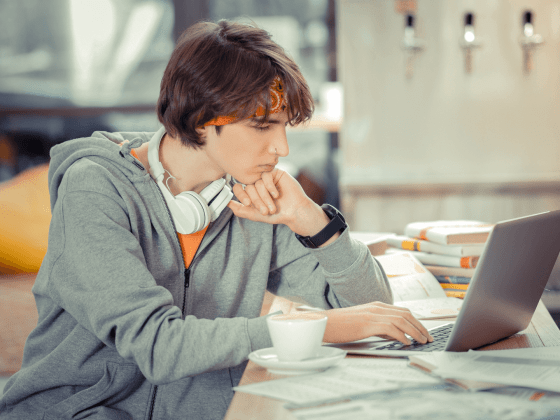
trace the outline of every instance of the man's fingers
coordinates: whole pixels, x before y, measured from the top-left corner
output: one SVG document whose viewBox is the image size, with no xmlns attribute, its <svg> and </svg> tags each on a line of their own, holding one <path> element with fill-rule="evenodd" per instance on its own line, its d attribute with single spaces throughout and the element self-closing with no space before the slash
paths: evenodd
<svg viewBox="0 0 560 420">
<path fill-rule="evenodd" d="M 406 337 L 405 333 L 390 322 L 384 322 L 380 323 L 377 323 L 376 328 L 380 332 L 374 335 L 380 335 L 380 334 L 388 336 L 393 338 L 401 342 L 406 345 L 411 344 L 411 341 Z"/>
<path fill-rule="evenodd" d="M 243 188 L 242 184 L 238 184 L 233 185 L 233 192 L 235 195 L 243 205 L 248 206 L 252 203 L 248 195 Z"/>
<path fill-rule="evenodd" d="M 429 332 L 420 321 L 413 316 L 410 312 L 404 316 L 410 324 L 411 324 L 425 337 L 426 337 L 429 342 L 433 342 L 433 338 Z"/>
<path fill-rule="evenodd" d="M 245 206 L 252 206 L 263 215 L 274 215 L 278 209 L 274 201 L 274 199 L 281 197 L 278 188 L 277 190 L 276 184 L 280 179 L 284 173 L 284 172 L 275 168 L 272 172 L 262 172 L 261 179 L 250 185 L 235 184 L 233 187 L 233 192 L 240 202 Z"/>
<path fill-rule="evenodd" d="M 365 306 L 374 313 L 391 315 L 400 316 L 407 320 L 410 324 L 414 326 L 416 330 L 420 332 L 428 341 L 432 342 L 433 338 L 419 320 L 414 317 L 411 312 L 408 308 L 401 307 L 380 302 L 375 302 L 371 304 Z M 425 342 L 420 340 L 415 337 L 413 337 L 418 341 Z"/>
<path fill-rule="evenodd" d="M 424 344 L 428 341 L 428 334 L 424 335 L 414 324 L 407 319 L 402 317 L 397 316 L 394 321 L 394 325 L 406 334 L 410 336 L 418 342 Z"/>
<path fill-rule="evenodd" d="M 421 334 L 413 325 L 403 318 L 396 316 L 374 316 L 369 322 L 370 335 L 387 335 L 407 345 L 411 344 L 411 342 L 407 336 L 408 335 L 418 342 L 423 344 L 427 342 L 426 337 Z"/>
<path fill-rule="evenodd" d="M 397 325 L 396 319 L 390 316 L 384 316 L 374 315 L 367 318 L 367 325 L 366 329 L 369 330 L 369 336 L 373 335 L 377 336 L 382 335 L 386 335 L 392 338 L 400 341 L 404 344 L 410 344 L 410 340 L 405 336 L 408 332 L 406 327 L 404 329 L 402 325 Z"/>
<path fill-rule="evenodd" d="M 258 192 L 255 186 L 256 185 L 247 185 L 245 189 L 245 191 L 248 195 L 251 201 L 253 206 L 263 215 L 267 215 L 269 212 L 268 208 L 263 201 Z"/>
<path fill-rule="evenodd" d="M 245 206 L 233 200 L 231 200 L 227 205 L 233 212 L 237 217 L 239 217 L 256 221 L 262 221 L 262 214 L 252 206 Z"/>
<path fill-rule="evenodd" d="M 420 321 L 416 319 L 409 309 L 396 306 L 393 306 L 393 309 L 401 316 L 409 322 L 409 323 L 415 327 L 415 329 L 421 333 L 423 337 L 426 337 L 429 342 L 433 342 L 433 338 L 428 331 Z M 416 340 L 419 341 L 421 340 Z"/>
<path fill-rule="evenodd" d="M 246 207 L 237 201 L 231 200 L 227 205 L 233 212 L 236 216 L 240 217 L 244 217 L 243 214 L 245 211 Z"/>
<path fill-rule="evenodd" d="M 266 172 L 262 174 L 262 180 L 266 189 L 273 198 L 277 198 L 279 197 L 279 193 L 274 182 L 273 172 Z M 278 179 L 282 176 L 280 175 Z"/>
<path fill-rule="evenodd" d="M 377 308 L 392 309 L 401 311 L 410 312 L 411 311 L 407 308 L 399 306 L 389 304 L 382 302 L 373 302 L 365 305 L 372 307 L 373 308 Z"/>
<path fill-rule="evenodd" d="M 273 200 L 270 195 L 270 193 L 266 187 L 263 181 L 264 180 L 260 180 L 255 183 L 256 192 L 257 191 L 260 197 L 268 209 L 270 214 L 274 214 L 276 211 L 276 207 Z"/>
</svg>

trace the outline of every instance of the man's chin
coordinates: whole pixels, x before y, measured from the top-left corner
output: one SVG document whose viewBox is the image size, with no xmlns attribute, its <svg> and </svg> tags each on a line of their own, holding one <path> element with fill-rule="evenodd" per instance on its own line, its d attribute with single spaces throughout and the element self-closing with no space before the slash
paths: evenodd
<svg viewBox="0 0 560 420">
<path fill-rule="evenodd" d="M 254 175 L 245 175 L 238 177 L 233 176 L 236 181 L 245 185 L 250 185 L 254 184 L 259 180 L 261 179 L 261 174 L 256 174 Z"/>
</svg>

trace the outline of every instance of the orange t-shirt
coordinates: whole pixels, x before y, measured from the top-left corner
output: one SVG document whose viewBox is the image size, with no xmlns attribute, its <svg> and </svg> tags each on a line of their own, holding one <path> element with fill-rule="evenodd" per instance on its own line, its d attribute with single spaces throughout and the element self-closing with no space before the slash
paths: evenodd
<svg viewBox="0 0 560 420">
<path fill-rule="evenodd" d="M 182 234 L 178 232 L 177 233 L 181 248 L 184 262 L 186 268 L 190 268 L 189 267 L 197 251 L 208 228 L 208 225 L 203 230 L 190 234 Z M 138 156 L 134 149 L 131 149 L 131 153 L 135 158 L 139 160 Z"/>
</svg>

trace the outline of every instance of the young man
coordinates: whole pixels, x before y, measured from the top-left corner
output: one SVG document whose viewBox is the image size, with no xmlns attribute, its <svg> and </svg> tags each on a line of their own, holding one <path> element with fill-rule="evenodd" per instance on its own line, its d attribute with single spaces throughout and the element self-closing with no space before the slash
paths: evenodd
<svg viewBox="0 0 560 420">
<path fill-rule="evenodd" d="M 264 317 L 259 317 L 265 290 L 323 308 L 329 319 L 324 341 L 339 342 L 383 334 L 407 342 L 406 333 L 423 343 L 431 337 L 409 311 L 390 305 L 392 296 L 385 274 L 364 245 L 352 240 L 341 215 L 333 207 L 315 205 L 292 176 L 276 168 L 278 157 L 288 155 L 285 127 L 309 120 L 313 109 L 311 94 L 296 65 L 264 31 L 250 26 L 223 21 L 193 25 L 180 39 L 164 74 L 157 111 L 163 128 L 155 133 L 94 133 L 92 137 L 67 142 L 52 149 L 49 176 L 52 212 L 48 250 L 33 288 L 39 316 L 38 324 L 27 340 L 22 369 L 9 380 L 0 403 L 0 419 L 223 419 L 250 352 L 272 346 Z M 226 182 L 233 185 L 234 200 Z"/>
</svg>

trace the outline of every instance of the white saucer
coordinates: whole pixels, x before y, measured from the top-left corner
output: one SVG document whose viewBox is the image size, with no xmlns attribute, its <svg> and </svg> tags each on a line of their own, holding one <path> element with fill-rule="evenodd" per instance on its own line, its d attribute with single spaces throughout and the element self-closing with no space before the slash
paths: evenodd
<svg viewBox="0 0 560 420">
<path fill-rule="evenodd" d="M 283 362 L 278 360 L 278 357 L 273 347 L 259 350 L 249 354 L 249 359 L 259 365 L 267 368 L 270 373 L 282 375 L 295 375 L 306 374 L 324 370 L 334 365 L 346 356 L 347 352 L 337 348 L 323 346 L 320 350 L 320 356 L 318 357 L 301 361 Z"/>
</svg>

